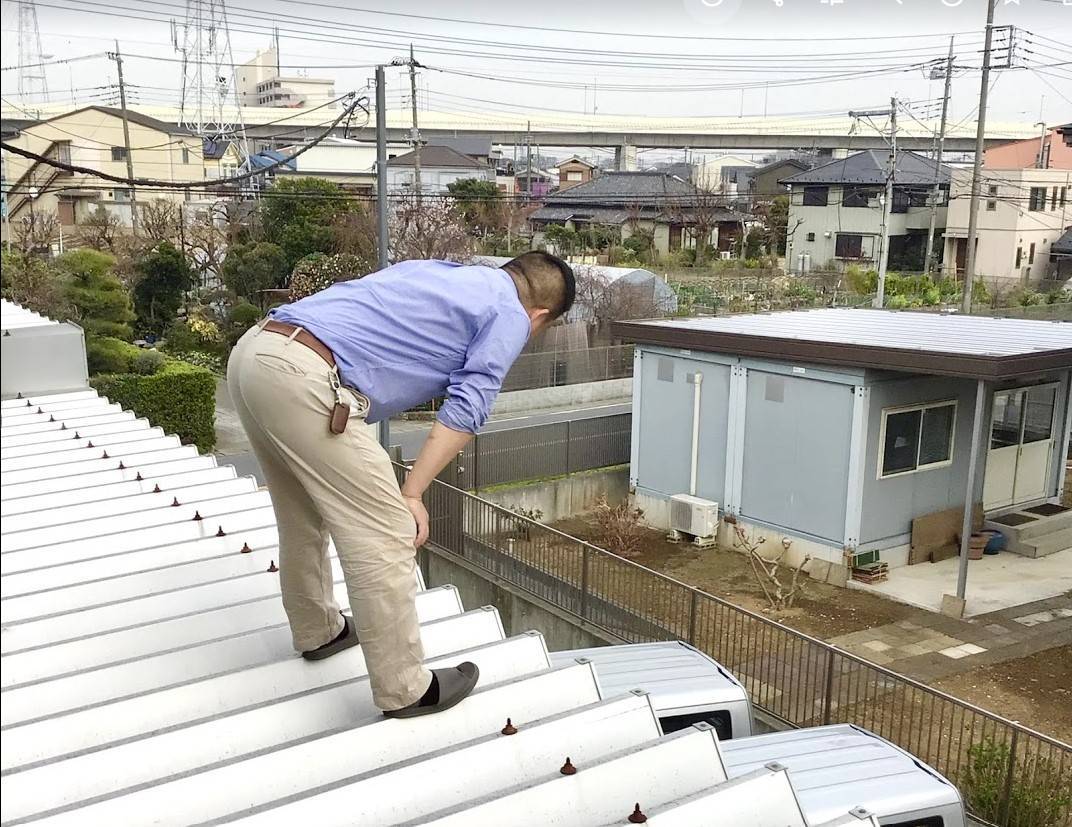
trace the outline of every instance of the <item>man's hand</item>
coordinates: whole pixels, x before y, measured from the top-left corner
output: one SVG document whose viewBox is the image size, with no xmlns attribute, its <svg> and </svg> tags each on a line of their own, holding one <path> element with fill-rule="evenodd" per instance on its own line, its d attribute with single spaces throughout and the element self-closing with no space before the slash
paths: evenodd
<svg viewBox="0 0 1072 827">
<path fill-rule="evenodd" d="M 429 532 L 429 518 L 428 513 L 420 497 L 407 496 L 403 496 L 404 503 L 414 517 L 416 525 L 416 537 L 414 542 L 415 548 L 420 548 L 428 540 Z"/>
</svg>

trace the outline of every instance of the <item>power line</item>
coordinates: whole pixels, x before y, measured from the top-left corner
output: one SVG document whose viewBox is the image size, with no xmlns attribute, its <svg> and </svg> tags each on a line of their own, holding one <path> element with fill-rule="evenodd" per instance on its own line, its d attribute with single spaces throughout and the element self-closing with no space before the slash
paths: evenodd
<svg viewBox="0 0 1072 827">
<path fill-rule="evenodd" d="M 274 169 L 284 166 L 311 149 L 330 135 L 333 129 L 360 107 L 368 115 L 367 99 L 360 98 L 356 97 L 323 133 L 288 156 L 258 169 L 225 178 L 192 182 L 178 182 L 147 178 L 139 178 L 129 175 L 125 178 L 88 167 L 70 164 L 35 153 L 1 140 L 0 147 L 14 154 L 64 171 L 84 174 L 133 187 L 157 187 L 173 190 L 180 190 L 213 188 L 226 184 L 235 183 L 268 173 Z"/>
</svg>

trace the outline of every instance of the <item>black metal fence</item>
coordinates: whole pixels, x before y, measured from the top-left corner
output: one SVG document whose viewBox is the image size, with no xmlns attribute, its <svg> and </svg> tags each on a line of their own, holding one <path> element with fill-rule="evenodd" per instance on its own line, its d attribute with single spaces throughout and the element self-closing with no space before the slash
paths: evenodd
<svg viewBox="0 0 1072 827">
<path fill-rule="evenodd" d="M 437 481 L 428 493 L 432 543 L 494 576 L 630 643 L 681 638 L 704 651 L 739 676 L 757 707 L 793 727 L 849 722 L 864 727 L 918 756 L 958 785 L 974 818 L 1002 827 L 1056 827 L 1068 824 L 1072 813 L 1072 747 L 766 618 Z"/>
<path fill-rule="evenodd" d="M 551 387 L 629 377 L 633 374 L 633 345 L 622 345 L 563 351 L 552 351 L 521 354 L 503 381 L 502 391 L 508 391 Z"/>
<path fill-rule="evenodd" d="M 631 415 L 627 413 L 551 423 L 479 434 L 466 446 L 453 473 L 452 484 L 462 489 L 473 490 L 507 483 L 553 476 L 627 463 L 630 455 Z"/>
</svg>

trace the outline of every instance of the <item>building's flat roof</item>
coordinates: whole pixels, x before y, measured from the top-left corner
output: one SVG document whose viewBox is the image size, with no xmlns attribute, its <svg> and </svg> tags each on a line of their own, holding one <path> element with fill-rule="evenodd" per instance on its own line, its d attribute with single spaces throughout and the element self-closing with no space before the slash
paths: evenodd
<svg viewBox="0 0 1072 827">
<path fill-rule="evenodd" d="M 624 322 L 615 323 L 615 335 L 639 343 L 790 361 L 994 380 L 1013 378 L 1072 366 L 1072 323 L 930 313 L 852 309 L 819 309 L 736 316 Z"/>
</svg>

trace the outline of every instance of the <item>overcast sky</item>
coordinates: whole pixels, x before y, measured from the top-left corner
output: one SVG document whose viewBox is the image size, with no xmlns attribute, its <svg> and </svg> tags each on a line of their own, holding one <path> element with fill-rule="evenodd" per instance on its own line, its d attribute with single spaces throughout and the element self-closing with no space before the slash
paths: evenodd
<svg viewBox="0 0 1072 827">
<path fill-rule="evenodd" d="M 483 112 L 533 108 L 549 123 L 566 123 L 577 113 L 673 116 L 744 116 L 832 113 L 887 103 L 892 94 L 918 102 L 917 113 L 928 114 L 924 101 L 940 98 L 942 85 L 918 65 L 945 56 L 949 34 L 957 34 L 957 63 L 951 108 L 953 121 L 974 119 L 986 0 L 624 0 L 581 3 L 549 0 L 539 3 L 421 0 L 399 3 L 376 0 L 324 0 L 297 2 L 239 0 L 227 3 L 234 60 L 240 63 L 271 43 L 271 25 L 279 25 L 285 72 L 335 77 L 338 92 L 365 85 L 370 68 L 321 68 L 388 61 L 414 41 L 417 59 L 430 68 L 421 73 L 422 106 L 478 117 Z M 183 21 L 185 0 L 45 0 L 37 3 L 43 54 L 64 58 L 104 51 L 115 37 L 129 57 L 126 67 L 135 102 L 176 102 L 181 81 L 181 64 L 137 57 L 175 58 L 168 17 Z M 1072 121 L 1072 0 L 998 0 L 996 24 L 1017 26 L 1017 59 L 1036 68 L 998 72 L 995 77 L 989 117 L 997 121 Z M 101 58 L 47 68 L 53 99 L 88 102 L 115 92 L 100 88 L 114 82 L 114 64 Z M 2 30 L 4 66 L 16 64 L 18 53 L 18 5 L 4 0 Z M 408 106 L 408 89 L 398 69 L 389 69 L 390 107 Z M 4 101 L 19 103 L 16 72 L 2 74 Z M 460 71 L 481 77 L 462 76 L 438 70 Z M 859 76 L 887 67 L 890 73 Z"/>
</svg>

